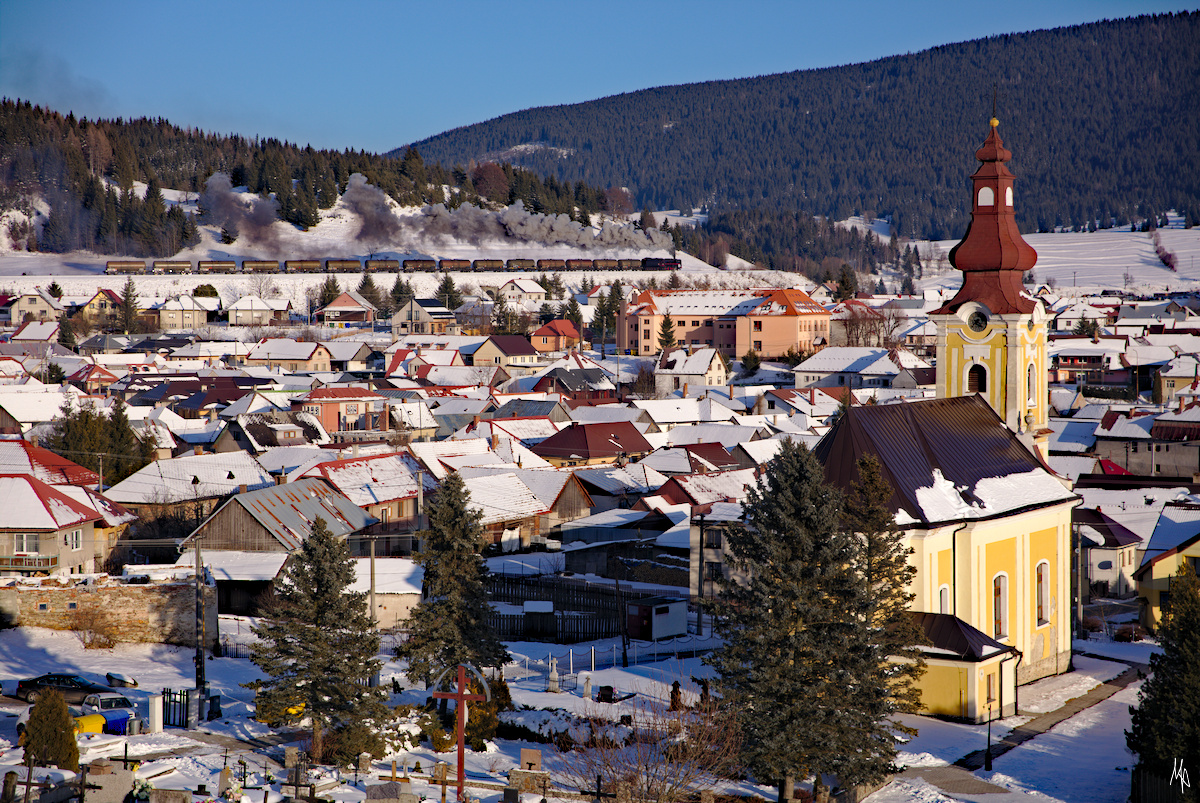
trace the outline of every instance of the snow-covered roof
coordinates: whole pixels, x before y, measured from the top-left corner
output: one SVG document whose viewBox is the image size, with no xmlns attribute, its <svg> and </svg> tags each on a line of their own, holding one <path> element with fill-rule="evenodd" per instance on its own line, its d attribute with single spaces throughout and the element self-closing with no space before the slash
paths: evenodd
<svg viewBox="0 0 1200 803">
<path fill-rule="evenodd" d="M 309 360 L 322 344 L 313 342 L 301 342 L 284 338 L 266 338 L 252 347 L 247 355 L 247 359 L 258 360 Z"/>
<path fill-rule="evenodd" d="M 1166 553 L 1177 548 L 1200 533 L 1200 498 L 1192 496 L 1185 501 L 1170 502 L 1163 507 L 1152 536 L 1146 545 L 1142 559 L 1141 566 L 1151 563 L 1160 558 Z"/>
<path fill-rule="evenodd" d="M 262 582 L 276 579 L 290 556 L 288 552 L 243 551 L 203 549 L 201 553 L 202 561 L 215 581 L 253 581 Z M 176 565 L 181 567 L 194 566 L 194 555 L 190 552 L 186 552 L 177 559 Z"/>
<path fill-rule="evenodd" d="M 1049 451 L 1054 452 L 1062 452 L 1081 453 L 1089 451 L 1094 447 L 1096 430 L 1098 423 L 1094 420 L 1082 420 L 1051 418 L 1049 422 L 1049 427 L 1052 432 L 1049 443 Z"/>
<path fill-rule="evenodd" d="M 0 497 L 3 501 L 4 511 L 2 527 L 9 530 L 56 531 L 67 527 L 101 519 L 101 514 L 91 507 L 78 502 L 58 489 L 28 475 L 10 475 L 0 475 Z"/>
<path fill-rule="evenodd" d="M 486 525 L 543 515 L 549 512 L 549 506 L 543 503 L 514 472 L 495 475 L 463 478 L 470 495 L 468 507 L 478 509 L 482 512 L 482 523 Z"/>
<path fill-rule="evenodd" d="M 684 349 L 675 349 L 663 354 L 655 370 L 656 374 L 687 376 L 702 376 L 707 373 L 715 360 L 719 360 L 716 348 L 698 348 L 689 353 Z"/>
<path fill-rule="evenodd" d="M 420 595 L 422 591 L 424 569 L 409 558 L 376 558 L 374 562 L 375 594 L 411 594 Z M 358 558 L 354 560 L 355 578 L 348 590 L 360 593 L 369 593 L 371 585 L 371 562 L 369 558 Z"/>
<path fill-rule="evenodd" d="M 103 520 L 97 522 L 96 526 L 115 527 L 132 521 L 137 518 L 134 514 L 114 502 L 86 487 L 67 485 L 57 485 L 56 490 L 84 506 L 90 508 L 100 514 Z"/>
<path fill-rule="evenodd" d="M 324 462 L 305 470 L 303 476 L 322 477 L 353 502 L 361 507 L 417 497 L 419 488 L 417 477 L 419 471 L 424 479 L 424 493 L 431 493 L 437 488 L 436 479 L 421 471 L 417 460 L 407 453 L 395 454 L 354 458 Z"/>
<path fill-rule="evenodd" d="M 251 490 L 274 485 L 274 479 L 248 452 L 233 452 L 185 456 L 151 463 L 115 485 L 106 492 L 106 496 L 122 504 L 167 504 L 228 495 L 237 491 L 243 483 Z"/>
</svg>

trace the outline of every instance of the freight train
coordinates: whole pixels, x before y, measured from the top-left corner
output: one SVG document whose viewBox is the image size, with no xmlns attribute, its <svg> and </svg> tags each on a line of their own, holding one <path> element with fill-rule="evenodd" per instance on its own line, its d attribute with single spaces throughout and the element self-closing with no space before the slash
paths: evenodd
<svg viewBox="0 0 1200 803">
<path fill-rule="evenodd" d="M 641 270 L 675 270 L 681 267 L 680 259 L 674 258 L 649 257 L 641 259 L 538 259 L 527 258 L 466 260 L 462 259 L 311 259 L 277 261 L 267 260 L 243 260 L 240 264 L 234 260 L 201 260 L 194 262 L 179 260 L 157 260 L 153 261 L 115 260 L 107 262 L 105 272 L 110 275 L 189 274 L 321 273 L 397 272 L 451 272 L 590 271 Z"/>
</svg>

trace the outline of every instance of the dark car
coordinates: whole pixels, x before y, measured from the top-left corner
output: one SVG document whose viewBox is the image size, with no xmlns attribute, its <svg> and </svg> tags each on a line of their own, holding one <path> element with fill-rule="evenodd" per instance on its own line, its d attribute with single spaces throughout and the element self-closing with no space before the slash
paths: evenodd
<svg viewBox="0 0 1200 803">
<path fill-rule="evenodd" d="M 111 693 L 112 689 L 89 681 L 77 675 L 52 673 L 31 679 L 19 680 L 14 696 L 34 704 L 46 690 L 53 689 L 59 691 L 68 703 L 82 703 L 85 697 L 91 694 L 106 692 Z"/>
</svg>

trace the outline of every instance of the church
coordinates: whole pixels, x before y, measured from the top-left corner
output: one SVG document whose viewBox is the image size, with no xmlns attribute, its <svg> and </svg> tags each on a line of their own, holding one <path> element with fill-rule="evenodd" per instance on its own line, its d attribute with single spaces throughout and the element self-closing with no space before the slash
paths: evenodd
<svg viewBox="0 0 1200 803">
<path fill-rule="evenodd" d="M 1071 513 L 1079 498 L 1043 462 L 1047 444 L 1047 316 L 1041 304 L 1024 291 L 1022 277 L 1036 263 L 1037 253 L 1022 239 L 1014 217 L 1014 176 L 1005 165 L 1011 158 L 992 118 L 990 132 L 976 155 L 981 165 L 973 175 L 971 224 L 949 259 L 964 274 L 960 292 L 930 316 L 937 328 L 936 399 L 905 404 L 852 407 L 814 449 L 830 483 L 844 489 L 858 479 L 856 461 L 862 454 L 875 454 L 895 492 L 890 504 L 912 552 L 915 569 L 913 613 L 930 643 L 925 649 L 928 670 L 921 682 L 924 711 L 977 723 L 1017 712 L 1021 685 L 1069 670 L 1071 658 Z"/>
</svg>

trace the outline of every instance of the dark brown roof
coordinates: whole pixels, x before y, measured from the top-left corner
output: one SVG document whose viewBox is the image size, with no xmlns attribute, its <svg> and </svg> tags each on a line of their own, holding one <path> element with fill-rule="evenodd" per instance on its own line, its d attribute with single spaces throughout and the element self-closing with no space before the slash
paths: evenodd
<svg viewBox="0 0 1200 803">
<path fill-rule="evenodd" d="M 980 480 L 1028 472 L 1043 466 L 1001 421 L 982 396 L 971 396 L 849 408 L 815 447 L 814 453 L 825 467 L 826 480 L 846 492 L 859 478 L 856 462 L 865 454 L 875 455 L 881 464 L 883 476 L 895 490 L 889 506 L 893 513 L 902 509 L 917 521 L 925 520 L 916 496 L 917 489 L 929 486 L 936 470 L 960 489 L 966 502 Z"/>
<path fill-rule="evenodd" d="M 573 423 L 530 449 L 540 457 L 564 460 L 614 458 L 621 454 L 634 455 L 650 452 L 652 447 L 631 422 L 624 421 L 599 423 Z"/>
<path fill-rule="evenodd" d="M 1074 524 L 1088 526 L 1104 538 L 1103 547 L 1111 548 L 1140 543 L 1143 539 L 1116 521 L 1107 516 L 1100 509 L 1076 508 L 1072 512 L 1072 520 Z"/>
<path fill-rule="evenodd" d="M 535 355 L 538 353 L 533 347 L 529 340 L 519 335 L 493 335 L 489 339 L 501 352 L 507 356 Z"/>
<path fill-rule="evenodd" d="M 953 653 L 960 659 L 975 662 L 981 661 L 1003 652 L 1017 652 L 1014 647 L 1007 646 L 993 639 L 954 615 L 914 611 L 910 613 L 914 621 L 923 631 L 928 642 L 936 650 L 945 650 Z M 926 652 L 933 657 L 943 657 L 934 652 Z"/>
</svg>

